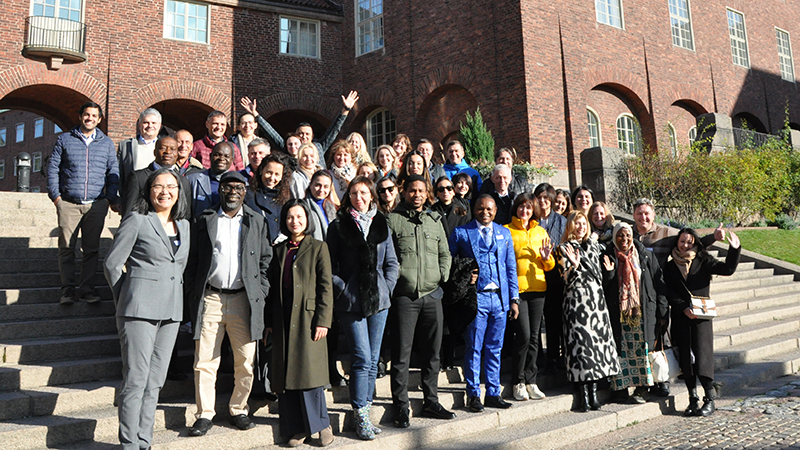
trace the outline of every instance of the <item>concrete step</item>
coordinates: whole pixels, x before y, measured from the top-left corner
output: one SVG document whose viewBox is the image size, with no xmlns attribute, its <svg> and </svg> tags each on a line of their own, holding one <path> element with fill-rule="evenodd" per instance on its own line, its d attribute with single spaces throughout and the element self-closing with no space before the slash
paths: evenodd
<svg viewBox="0 0 800 450">
<path fill-rule="evenodd" d="M 53 300 L 52 302 L 35 304 L 0 304 L 0 317 L 4 322 L 17 321 L 25 321 L 45 319 L 59 319 L 98 316 L 106 317 L 115 315 L 115 309 L 113 301 L 105 300 L 95 304 L 89 304 L 85 302 L 78 302 L 71 305 L 60 305 L 58 302 L 60 294 L 60 289 L 56 290 L 54 289 L 51 296 L 47 298 Z"/>
<path fill-rule="evenodd" d="M 10 247 L 4 245 L 0 245 L 0 261 L 23 262 L 27 260 L 41 260 L 48 259 L 57 260 L 57 255 L 58 253 L 56 248 L 32 248 Z M 5 244 L 5 240 L 0 237 L 0 244 Z"/>
<path fill-rule="evenodd" d="M 715 350 L 715 367 L 716 371 L 737 367 L 742 365 L 755 363 L 762 360 L 775 357 L 776 355 L 787 354 L 800 351 L 800 339 L 795 331 L 785 334 L 772 336 L 760 340 Z"/>
<path fill-rule="evenodd" d="M 37 258 L 27 258 L 22 260 L 14 259 L 0 260 L 0 274 L 13 273 L 30 273 L 53 272 L 59 271 L 57 255 L 54 251 L 51 258 L 35 259 Z"/>
<path fill-rule="evenodd" d="M 29 237 L 0 237 L 0 247 L 3 248 L 26 249 L 58 249 L 58 237 L 48 236 L 31 236 Z M 101 250 L 101 254 L 104 253 L 104 249 L 108 249 L 113 241 L 110 237 L 101 237 L 101 242 L 100 246 Z M 80 248 L 79 243 L 77 248 Z"/>
<path fill-rule="evenodd" d="M 734 274 L 727 276 L 714 275 L 712 278 L 712 284 L 716 281 L 733 281 L 750 279 L 757 278 L 764 278 L 772 276 L 775 271 L 771 268 L 764 268 L 744 270 L 739 270 L 738 267 Z"/>
<path fill-rule="evenodd" d="M 2 235 L 4 239 L 9 238 L 40 236 L 58 237 L 59 233 L 57 222 L 38 226 L 6 226 L 2 228 Z M 119 225 L 111 227 L 107 223 L 101 234 L 101 238 L 113 238 L 114 235 L 112 231 L 116 230 Z"/>
<path fill-rule="evenodd" d="M 714 329 L 717 334 L 723 331 L 734 329 L 738 327 L 768 322 L 796 317 L 800 318 L 800 304 L 796 302 L 785 305 L 763 309 L 749 310 L 730 315 L 722 315 L 723 311 L 717 311 L 721 315 L 714 320 Z"/>
<path fill-rule="evenodd" d="M 10 289 L 46 287 L 61 287 L 61 281 L 60 274 L 57 270 L 56 272 L 30 273 L 0 273 L 0 289 Z M 93 283 L 98 286 L 106 285 L 107 283 L 101 271 L 102 265 L 98 264 L 98 271 L 92 280 Z"/>
<path fill-rule="evenodd" d="M 717 310 L 720 318 L 751 312 L 783 306 L 797 304 L 800 300 L 800 293 L 790 293 L 787 294 L 756 298 L 744 301 L 739 301 L 731 303 L 717 303 Z"/>
<path fill-rule="evenodd" d="M 8 340 L 0 342 L 0 348 L 3 352 L 3 357 L 4 364 L 31 364 L 45 361 L 49 362 L 64 360 L 70 360 L 103 356 L 118 356 L 120 352 L 120 345 L 118 333 L 110 334 L 65 337 L 61 336 L 45 339 L 30 339 Z"/>
<path fill-rule="evenodd" d="M 4 227 L 17 226 L 40 226 L 57 224 L 57 217 L 56 208 L 52 206 L 47 209 L 0 209 L 0 226 Z"/>
<path fill-rule="evenodd" d="M 62 294 L 60 287 L 41 287 L 17 289 L 0 289 L 0 305 L 26 305 L 58 303 Z M 112 297 L 110 288 L 105 282 L 96 286 L 96 291 L 101 298 L 109 301 Z M 80 302 L 69 305 L 58 305 L 66 311 L 78 304 L 82 304 L 85 302 Z M 103 303 L 96 303 L 98 304 L 88 305 L 89 308 L 96 307 Z M 80 313 L 75 315 L 81 315 Z"/>
<path fill-rule="evenodd" d="M 800 328 L 800 318 L 796 317 L 780 320 L 774 320 L 768 323 L 760 323 L 743 326 L 733 329 L 714 333 L 714 347 L 716 351 L 723 351 L 728 347 L 740 345 L 788 333 L 796 333 Z"/>
<path fill-rule="evenodd" d="M 792 294 L 800 299 L 800 283 L 796 282 L 789 282 L 787 283 L 763 287 L 759 286 L 754 288 L 737 290 L 715 293 L 713 298 L 718 305 L 724 305 L 730 303 L 742 301 L 746 300 L 750 301 L 754 299 L 762 299 L 777 296 L 789 295 Z"/>
<path fill-rule="evenodd" d="M 49 198 L 46 193 L 33 193 L 11 192 L 3 192 L 0 195 L 0 209 L 48 209 L 55 210 L 55 207 Z"/>
<path fill-rule="evenodd" d="M 91 381 L 111 379 L 118 379 L 121 374 L 121 361 L 119 357 L 102 357 L 98 358 L 41 363 L 37 365 L 0 365 L 0 391 L 10 391 L 32 389 L 47 386 L 54 386 L 87 382 Z"/>
<path fill-rule="evenodd" d="M 764 278 L 755 278 L 751 279 L 718 281 L 713 282 L 710 287 L 710 293 L 712 297 L 717 294 L 734 290 L 751 289 L 762 287 L 781 285 L 791 283 L 795 280 L 793 275 L 774 275 Z"/>
<path fill-rule="evenodd" d="M 114 315 L 104 316 L 74 317 L 40 320 L 21 321 L 0 323 L 0 341 L 5 341 L 13 339 L 17 339 L 76 336 L 89 334 L 116 333 L 116 323 Z"/>
</svg>

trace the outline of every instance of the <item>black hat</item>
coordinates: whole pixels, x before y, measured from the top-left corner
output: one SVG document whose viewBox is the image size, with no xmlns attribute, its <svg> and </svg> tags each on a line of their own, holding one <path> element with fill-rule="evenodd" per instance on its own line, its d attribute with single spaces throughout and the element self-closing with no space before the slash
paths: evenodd
<svg viewBox="0 0 800 450">
<path fill-rule="evenodd" d="M 219 182 L 220 184 L 224 183 L 233 182 L 240 182 L 247 185 L 247 180 L 244 175 L 243 175 L 237 171 L 233 170 L 225 173 L 221 176 Z"/>
</svg>

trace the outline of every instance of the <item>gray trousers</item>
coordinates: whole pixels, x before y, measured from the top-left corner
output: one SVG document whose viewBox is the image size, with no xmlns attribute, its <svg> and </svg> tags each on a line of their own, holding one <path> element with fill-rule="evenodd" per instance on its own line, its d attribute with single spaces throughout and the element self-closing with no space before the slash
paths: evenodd
<svg viewBox="0 0 800 450">
<path fill-rule="evenodd" d="M 156 408 L 160 390 L 164 385 L 171 356 L 181 323 L 167 320 L 163 321 L 148 320 L 123 317 L 116 318 L 121 347 L 123 377 L 118 396 L 119 439 L 123 449 L 137 450 L 151 447 Z"/>
<path fill-rule="evenodd" d="M 92 279 L 96 273 L 99 256 L 100 239 L 109 207 L 107 199 L 101 199 L 89 204 L 73 204 L 61 198 L 56 206 L 58 218 L 59 234 L 59 246 L 58 257 L 62 288 L 78 286 L 78 295 L 94 289 Z M 80 276 L 76 281 L 76 271 L 75 254 L 80 230 L 83 257 Z"/>
</svg>

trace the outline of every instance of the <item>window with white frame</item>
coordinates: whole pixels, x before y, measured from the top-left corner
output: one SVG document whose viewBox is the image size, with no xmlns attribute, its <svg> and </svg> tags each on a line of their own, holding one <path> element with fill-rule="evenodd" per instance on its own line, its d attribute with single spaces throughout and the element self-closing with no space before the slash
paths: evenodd
<svg viewBox="0 0 800 450">
<path fill-rule="evenodd" d="M 740 66 L 749 68 L 749 59 L 746 32 L 745 23 L 743 14 L 729 9 L 728 8 L 727 15 L 733 63 Z"/>
<path fill-rule="evenodd" d="M 40 138 L 43 136 L 44 124 L 44 119 L 42 118 L 37 118 L 34 122 L 34 138 Z"/>
<path fill-rule="evenodd" d="M 0 147 L 5 146 L 7 141 L 6 142 L 7 136 L 7 130 L 4 126 L 4 128 L 0 128 Z"/>
<path fill-rule="evenodd" d="M 355 0 L 356 18 L 356 57 L 384 47 L 383 3 L 383 0 Z"/>
<path fill-rule="evenodd" d="M 676 131 L 672 124 L 668 124 L 667 128 L 669 141 L 670 151 L 672 156 L 677 156 L 678 152 L 678 147 Z"/>
<path fill-rule="evenodd" d="M 58 125 L 54 123 L 54 134 L 57 134 L 62 132 L 63 131 Z"/>
<path fill-rule="evenodd" d="M 0 161 L 0 179 L 4 179 L 5 173 L 5 161 L 6 160 L 2 159 Z"/>
<path fill-rule="evenodd" d="M 787 81 L 794 82 L 795 80 L 793 65 L 793 61 L 789 36 L 789 33 L 783 30 L 776 28 L 777 46 L 782 80 L 783 79 Z"/>
<path fill-rule="evenodd" d="M 33 152 L 32 155 L 32 173 L 37 173 L 41 171 L 42 165 L 42 152 Z"/>
<path fill-rule="evenodd" d="M 589 135 L 589 148 L 597 147 L 601 146 L 600 132 L 599 121 L 598 117 L 595 112 L 590 109 L 587 109 L 587 120 Z"/>
<path fill-rule="evenodd" d="M 694 126 L 689 129 L 688 136 L 690 146 L 694 144 L 697 138 L 697 128 L 698 127 Z"/>
<path fill-rule="evenodd" d="M 319 22 L 287 17 L 280 17 L 280 53 L 284 54 L 301 56 L 315 58 L 319 58 Z"/>
<path fill-rule="evenodd" d="M 24 123 L 20 123 L 16 125 L 15 143 L 23 142 L 24 141 L 25 125 Z"/>
<path fill-rule="evenodd" d="M 389 110 L 385 108 L 380 108 L 369 115 L 366 121 L 367 136 L 367 140 L 370 146 L 370 153 L 374 152 L 379 146 L 384 144 L 391 145 L 396 135 L 395 119 Z"/>
<path fill-rule="evenodd" d="M 208 43 L 209 5 L 190 2 L 170 0 L 166 0 L 164 20 L 164 37 L 166 38 L 201 43 Z"/>
<path fill-rule="evenodd" d="M 622 9 L 621 0 L 595 0 L 596 12 L 596 20 L 601 23 L 622 29 Z"/>
<path fill-rule="evenodd" d="M 82 0 L 32 0 L 32 15 L 57 18 L 69 20 L 76 22 L 81 22 L 81 16 Z"/>
<path fill-rule="evenodd" d="M 619 148 L 624 150 L 626 154 L 635 155 L 641 154 L 641 135 L 638 123 L 634 118 L 634 117 L 628 114 L 624 114 L 619 116 L 616 123 L 618 146 Z"/>
<path fill-rule="evenodd" d="M 669 8 L 673 45 L 691 50 L 695 49 L 694 48 L 690 14 L 689 0 L 669 0 Z"/>
</svg>

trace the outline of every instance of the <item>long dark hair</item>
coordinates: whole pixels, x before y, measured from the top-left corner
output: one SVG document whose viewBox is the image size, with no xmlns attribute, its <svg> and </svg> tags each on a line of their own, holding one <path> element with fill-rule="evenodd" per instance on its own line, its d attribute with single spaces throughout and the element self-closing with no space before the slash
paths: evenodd
<svg viewBox="0 0 800 450">
<path fill-rule="evenodd" d="M 132 211 L 145 215 L 154 210 L 153 206 L 150 199 L 150 192 L 156 178 L 163 174 L 169 174 L 173 176 L 178 187 L 178 195 L 177 200 L 171 209 L 170 214 L 170 219 L 174 221 L 190 218 L 189 210 L 188 199 L 179 178 L 181 176 L 177 174 L 171 169 L 167 168 L 161 168 L 154 172 L 147 178 L 139 199 L 134 204 Z"/>
<path fill-rule="evenodd" d="M 433 204 L 436 200 L 431 182 L 431 177 L 429 169 L 429 165 L 427 161 L 420 151 L 416 150 L 408 150 L 404 156 L 402 165 L 397 178 L 397 184 L 401 190 L 405 190 L 405 186 L 408 179 L 412 175 L 408 173 L 408 162 L 411 156 L 418 156 L 422 159 L 423 165 L 423 172 L 421 176 L 425 181 L 428 191 L 428 203 Z"/>
<path fill-rule="evenodd" d="M 675 243 L 674 247 L 677 248 L 679 239 L 682 234 L 690 234 L 694 238 L 694 242 L 698 249 L 697 256 L 704 256 L 708 255 L 707 250 L 701 240 L 701 238 L 695 229 L 687 227 L 680 230 L 675 238 Z"/>
<path fill-rule="evenodd" d="M 466 200 L 471 200 L 474 192 L 475 186 L 473 186 L 473 182 L 472 177 L 468 174 L 463 172 L 459 172 L 461 173 L 453 174 L 452 181 L 455 187 L 458 182 L 462 180 L 466 181 L 469 186 L 469 190 L 464 198 Z"/>
<path fill-rule="evenodd" d="M 263 158 L 253 177 L 251 188 L 255 191 L 261 191 L 267 188 L 263 183 L 262 176 L 263 172 L 269 163 L 274 163 L 281 164 L 283 168 L 282 178 L 274 188 L 278 193 L 275 201 L 280 205 L 284 204 L 291 196 L 290 189 L 292 173 L 293 171 L 289 160 L 291 156 L 287 154 L 277 153 L 271 153 Z"/>
<path fill-rule="evenodd" d="M 299 206 L 302 207 L 306 215 L 307 224 L 303 234 L 309 236 L 313 235 L 314 230 L 314 226 L 310 218 L 310 212 L 305 202 L 301 199 L 292 198 L 285 202 L 281 208 L 280 219 L 280 232 L 291 239 L 291 234 L 286 223 L 289 209 L 295 206 Z"/>
<path fill-rule="evenodd" d="M 453 203 L 455 203 L 453 207 L 453 213 L 461 217 L 466 216 L 468 211 L 461 205 L 460 205 L 458 201 L 459 197 L 454 193 Z M 440 176 L 435 182 L 434 189 L 438 189 L 439 183 L 446 181 L 450 182 L 452 187 L 454 188 L 454 183 L 446 176 Z M 442 201 L 437 198 L 437 204 Z"/>
</svg>

